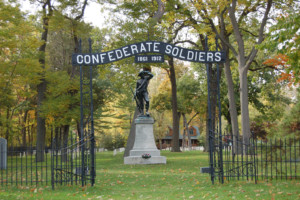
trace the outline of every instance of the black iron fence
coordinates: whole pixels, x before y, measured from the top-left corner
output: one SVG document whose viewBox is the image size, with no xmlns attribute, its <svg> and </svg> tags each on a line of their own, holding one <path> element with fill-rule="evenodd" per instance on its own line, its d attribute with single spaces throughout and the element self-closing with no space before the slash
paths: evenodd
<svg viewBox="0 0 300 200">
<path fill-rule="evenodd" d="M 277 139 L 263 139 L 263 140 L 251 138 L 246 145 L 241 136 L 238 137 L 230 135 L 222 135 L 223 164 L 222 163 L 223 171 L 219 172 L 218 177 L 220 181 L 229 180 L 252 180 L 256 182 L 259 180 L 281 180 L 300 179 L 300 141 L 295 138 Z M 221 180 L 222 176 L 224 180 Z"/>
<path fill-rule="evenodd" d="M 7 150 L 1 151 L 0 154 L 2 158 L 6 155 L 6 160 L 1 159 L 0 164 L 2 167 L 0 170 L 0 186 L 9 185 L 46 185 L 50 184 L 51 176 L 51 149 L 47 148 L 42 152 L 37 152 L 35 147 L 29 146 L 31 147 L 8 147 Z M 43 162 L 36 162 L 36 153 L 41 153 L 45 155 Z"/>
<path fill-rule="evenodd" d="M 26 147 L 16 147 L 0 148 L 0 186 L 10 186 L 29 185 L 36 186 L 51 185 L 53 189 L 58 185 L 86 185 L 89 183 L 94 184 L 96 175 L 94 163 L 95 155 L 92 143 L 93 139 L 90 134 L 87 134 L 81 139 L 71 134 L 67 139 L 61 135 L 56 137 L 52 140 L 52 144 L 43 151 L 39 153 L 34 146 Z M 44 160 L 38 162 L 35 155 L 40 154 L 44 154 Z"/>
<path fill-rule="evenodd" d="M 286 138 L 284 139 L 274 139 L 255 141 L 256 162 L 257 174 L 257 179 L 261 180 L 268 179 L 284 180 L 295 179 L 300 179 L 300 140 L 296 140 L 295 138 Z"/>
<path fill-rule="evenodd" d="M 58 184 L 61 185 L 67 185 L 80 184 L 83 186 L 90 182 L 92 186 L 95 182 L 95 175 L 96 177 L 95 168 L 95 151 L 92 145 L 92 139 L 89 134 L 80 140 L 72 137 L 67 140 L 69 142 L 64 142 L 63 140 L 59 140 L 55 139 L 53 143 L 53 150 L 51 156 L 51 174 L 52 178 L 51 179 L 52 187 Z"/>
</svg>

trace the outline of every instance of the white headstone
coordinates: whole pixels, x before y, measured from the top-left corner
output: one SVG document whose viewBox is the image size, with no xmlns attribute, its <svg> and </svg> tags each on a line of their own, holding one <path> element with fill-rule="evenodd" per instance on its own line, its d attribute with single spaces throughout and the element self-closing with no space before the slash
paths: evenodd
<svg viewBox="0 0 300 200">
<path fill-rule="evenodd" d="M 6 169 L 7 167 L 7 140 L 3 138 L 0 138 L 0 169 Z"/>
</svg>

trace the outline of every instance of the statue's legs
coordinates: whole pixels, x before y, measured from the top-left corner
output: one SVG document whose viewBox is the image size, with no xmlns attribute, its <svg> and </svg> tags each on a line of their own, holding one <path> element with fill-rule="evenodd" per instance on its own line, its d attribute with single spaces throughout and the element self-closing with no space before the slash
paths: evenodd
<svg viewBox="0 0 300 200">
<path fill-rule="evenodd" d="M 145 91 L 143 96 L 144 96 L 146 111 L 146 115 L 149 115 L 148 111 L 149 109 L 150 104 L 149 103 L 149 97 L 147 91 L 146 93 Z"/>
<path fill-rule="evenodd" d="M 139 105 L 139 111 L 141 115 L 144 115 L 144 101 L 143 94 L 138 94 L 137 97 L 138 97 Z"/>
</svg>

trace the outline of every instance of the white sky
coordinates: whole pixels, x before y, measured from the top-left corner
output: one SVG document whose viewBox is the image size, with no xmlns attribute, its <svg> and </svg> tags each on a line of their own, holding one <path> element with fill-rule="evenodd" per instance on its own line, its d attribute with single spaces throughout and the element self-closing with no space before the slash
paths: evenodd
<svg viewBox="0 0 300 200">
<path fill-rule="evenodd" d="M 109 21 L 107 21 L 109 15 L 109 11 L 105 11 L 101 12 L 101 5 L 98 4 L 94 2 L 89 2 L 89 4 L 86 8 L 84 16 L 84 21 L 92 24 L 93 26 L 101 28 L 105 27 L 108 22 L 109 24 Z M 38 6 L 33 4 L 31 4 L 30 5 L 29 0 L 21 0 L 20 2 L 22 10 L 34 14 L 32 13 L 36 13 L 38 10 Z"/>
</svg>

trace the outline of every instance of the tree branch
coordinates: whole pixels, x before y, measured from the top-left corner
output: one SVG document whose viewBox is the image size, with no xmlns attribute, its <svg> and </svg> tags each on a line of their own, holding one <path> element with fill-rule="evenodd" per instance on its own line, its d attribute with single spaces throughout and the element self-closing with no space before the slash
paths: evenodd
<svg viewBox="0 0 300 200">
<path fill-rule="evenodd" d="M 174 43 L 174 45 L 179 44 L 185 43 L 189 43 L 196 47 L 200 49 L 200 46 L 194 42 L 190 40 L 182 40 L 184 41 L 179 41 Z"/>
<path fill-rule="evenodd" d="M 235 56 L 237 56 L 238 55 L 236 51 L 232 45 L 224 38 L 222 34 L 220 34 L 215 25 L 213 21 L 213 20 L 208 17 L 208 13 L 206 9 L 204 8 L 201 10 L 206 14 L 204 15 L 201 11 L 200 13 L 198 9 L 197 11 L 199 15 L 200 14 L 201 17 L 208 20 L 211 27 L 213 31 L 216 35 L 217 37 L 221 39 L 224 44 L 228 46 L 228 49 L 229 47 Z"/>
<path fill-rule="evenodd" d="M 87 1 L 89 0 L 85 0 L 81 10 L 81 14 L 80 14 L 77 16 L 75 18 L 76 21 L 80 20 L 84 15 L 85 9 L 87 5 Z"/>
<path fill-rule="evenodd" d="M 158 4 L 158 8 L 156 13 L 154 14 L 153 19 L 157 20 L 155 21 L 159 23 L 161 22 L 161 18 L 163 17 L 165 9 L 164 3 L 160 0 L 156 0 L 157 4 Z"/>
<path fill-rule="evenodd" d="M 239 53 L 237 54 L 236 52 L 235 56 L 237 56 L 241 58 L 242 58 L 246 57 L 243 55 L 245 54 L 244 49 L 244 42 L 241 34 L 239 30 L 239 26 L 235 15 L 236 7 L 237 0 L 232 0 L 232 2 L 231 6 L 228 7 L 228 10 L 231 23 L 233 27 L 234 35 L 235 33 L 236 40 L 238 44 L 238 49 Z"/>
<path fill-rule="evenodd" d="M 273 0 L 268 0 L 267 5 L 266 11 L 265 11 L 264 15 L 260 28 L 258 38 L 259 36 L 257 43 L 255 44 L 261 44 L 264 39 L 264 29 L 266 25 L 268 18 L 269 13 L 271 9 Z M 250 52 L 249 57 L 246 64 L 246 68 L 248 68 L 249 69 L 251 64 L 255 57 L 258 51 L 254 46 L 252 49 L 251 54 Z"/>
<path fill-rule="evenodd" d="M 189 125 L 194 118 L 200 113 L 198 112 L 197 111 L 189 121 L 187 124 Z"/>
</svg>

